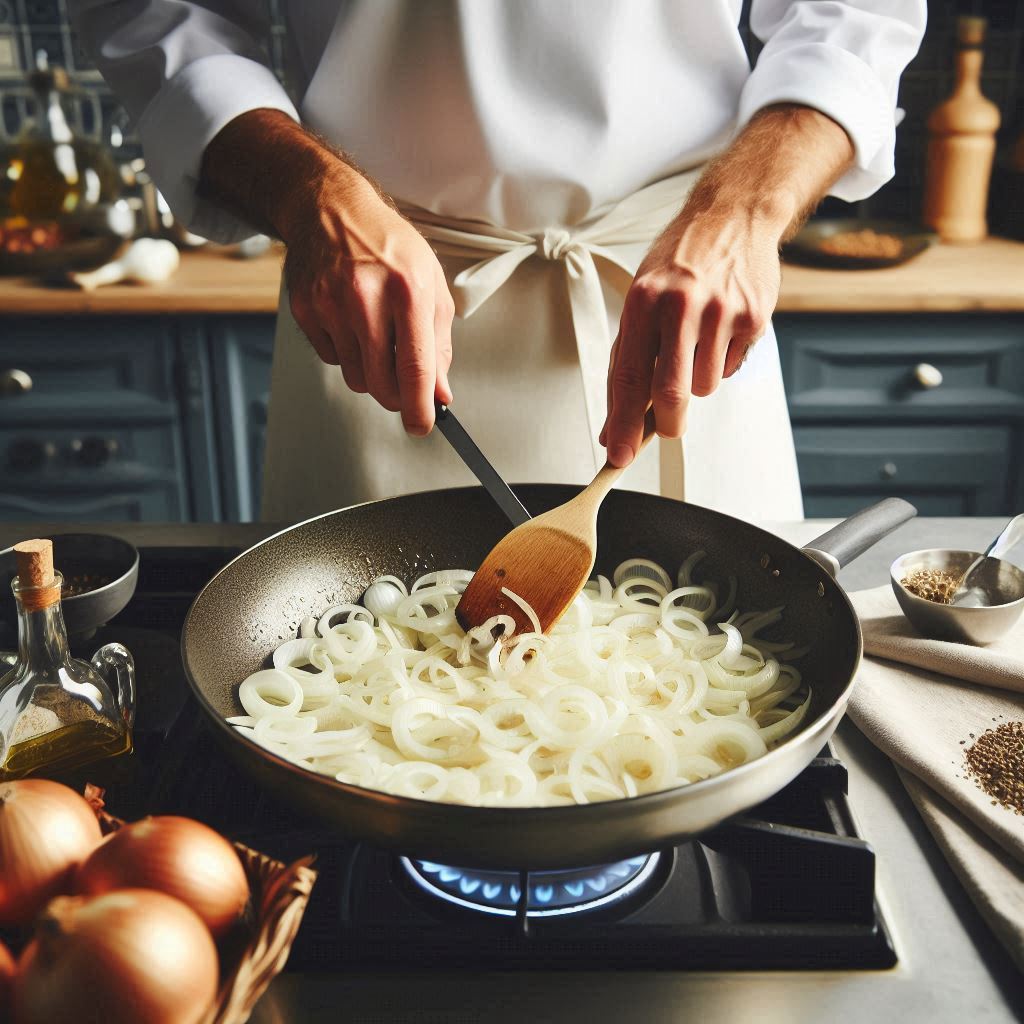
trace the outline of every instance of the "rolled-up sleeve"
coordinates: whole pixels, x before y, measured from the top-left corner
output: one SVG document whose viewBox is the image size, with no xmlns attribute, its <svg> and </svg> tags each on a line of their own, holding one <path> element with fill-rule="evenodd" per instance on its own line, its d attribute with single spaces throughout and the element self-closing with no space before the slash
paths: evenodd
<svg viewBox="0 0 1024 1024">
<path fill-rule="evenodd" d="M 741 94 L 739 117 L 741 126 L 766 105 L 791 102 L 812 107 L 832 118 L 846 130 L 855 148 L 855 164 L 832 187 L 831 194 L 847 201 L 863 200 L 893 176 L 897 93 L 900 75 L 918 50 L 926 24 L 926 1 L 920 0 L 752 0 L 751 29 L 765 45 Z"/>
<path fill-rule="evenodd" d="M 219 6 L 231 11 L 230 18 L 218 12 L 214 3 L 206 5 L 178 0 L 67 0 L 72 23 L 103 76 L 129 112 L 143 145 L 148 169 L 178 219 L 192 232 L 219 242 L 234 242 L 253 234 L 253 228 L 197 193 L 200 170 L 204 149 L 222 127 L 244 112 L 259 108 L 275 108 L 298 120 L 294 106 L 266 62 L 265 54 L 256 40 L 260 33 L 263 3 L 237 1 Z"/>
</svg>

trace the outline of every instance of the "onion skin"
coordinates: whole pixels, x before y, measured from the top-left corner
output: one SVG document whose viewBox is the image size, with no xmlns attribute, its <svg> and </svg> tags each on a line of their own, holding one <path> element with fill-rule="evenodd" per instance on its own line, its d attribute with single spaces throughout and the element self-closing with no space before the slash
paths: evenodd
<svg viewBox="0 0 1024 1024">
<path fill-rule="evenodd" d="M 67 786 L 43 779 L 26 779 L 0 784 L 0 927 L 26 926 L 54 895 L 71 891 L 75 870 L 100 843 L 102 836 L 96 814 L 85 799 Z"/>
<path fill-rule="evenodd" d="M 221 938 L 243 914 L 249 898 L 249 887 L 243 866 L 233 846 L 217 832 L 194 820 L 176 816 L 154 816 L 126 825 L 105 839 L 79 868 L 75 879 L 77 893 L 96 895 L 124 888 L 154 889 L 179 899 L 199 915 L 216 940 Z"/>
<path fill-rule="evenodd" d="M 38 920 L 35 936 L 22 953 L 14 980 L 13 1003 L 15 1024 L 56 1024 L 63 1021 L 88 1024 L 198 1024 L 215 1000 L 218 982 L 218 957 L 211 935 L 198 916 L 180 901 L 151 890 L 129 889 L 96 897 L 59 897 L 51 902 Z"/>
<path fill-rule="evenodd" d="M 10 1018 L 10 1009 L 13 978 L 16 968 L 15 960 L 6 945 L 0 942 L 0 1021 L 7 1022 Z"/>
</svg>

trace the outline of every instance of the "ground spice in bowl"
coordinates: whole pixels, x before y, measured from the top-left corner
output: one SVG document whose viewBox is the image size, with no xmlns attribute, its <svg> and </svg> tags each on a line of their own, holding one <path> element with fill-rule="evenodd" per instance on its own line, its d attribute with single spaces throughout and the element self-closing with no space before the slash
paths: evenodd
<svg viewBox="0 0 1024 1024">
<path fill-rule="evenodd" d="M 998 804 L 1018 815 L 1024 814 L 1024 721 L 1010 721 L 983 732 L 965 752 L 965 759 L 969 773 L 974 779 L 979 788 L 991 797 L 993 804 Z"/>
<path fill-rule="evenodd" d="M 819 244 L 820 250 L 831 255 L 861 258 L 885 258 L 890 259 L 899 257 L 903 250 L 903 241 L 894 235 L 877 232 L 871 228 L 858 231 L 840 232 L 822 240 Z"/>
<path fill-rule="evenodd" d="M 939 569 L 919 569 L 902 578 L 900 583 L 907 591 L 915 596 L 940 604 L 949 604 L 956 590 L 961 577 Z"/>
</svg>

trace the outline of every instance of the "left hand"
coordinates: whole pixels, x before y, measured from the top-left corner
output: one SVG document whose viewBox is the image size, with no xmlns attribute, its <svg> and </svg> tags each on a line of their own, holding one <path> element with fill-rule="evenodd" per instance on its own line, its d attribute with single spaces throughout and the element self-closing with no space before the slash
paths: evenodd
<svg viewBox="0 0 1024 1024">
<path fill-rule="evenodd" d="M 608 414 L 600 436 L 613 466 L 628 466 L 639 449 L 646 409 L 653 404 L 658 435 L 672 439 L 684 434 L 690 396 L 707 396 L 739 368 L 750 346 L 765 332 L 778 297 L 781 275 L 778 248 L 781 230 L 733 208 L 683 211 L 655 242 L 641 264 L 625 300 L 618 336 L 612 350 L 608 381 Z"/>
</svg>

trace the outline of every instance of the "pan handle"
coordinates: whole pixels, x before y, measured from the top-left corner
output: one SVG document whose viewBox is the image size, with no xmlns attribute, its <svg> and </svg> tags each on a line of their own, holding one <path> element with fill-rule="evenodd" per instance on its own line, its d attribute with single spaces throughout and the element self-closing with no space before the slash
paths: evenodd
<svg viewBox="0 0 1024 1024">
<path fill-rule="evenodd" d="M 916 516 L 917 508 L 901 498 L 888 498 L 856 513 L 804 546 L 803 551 L 820 564 L 834 577 L 840 569 L 904 523 Z"/>
</svg>

